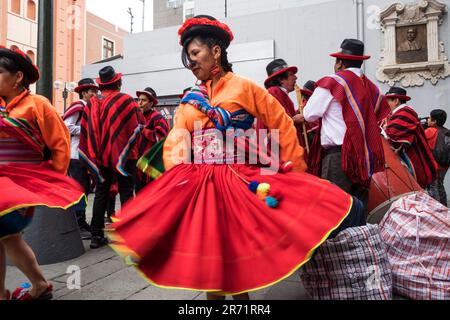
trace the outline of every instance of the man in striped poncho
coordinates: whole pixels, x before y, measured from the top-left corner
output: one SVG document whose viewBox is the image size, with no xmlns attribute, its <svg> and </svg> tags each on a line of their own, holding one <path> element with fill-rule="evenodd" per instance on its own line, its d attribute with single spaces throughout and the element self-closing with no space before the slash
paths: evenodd
<svg viewBox="0 0 450 320">
<path fill-rule="evenodd" d="M 388 114 L 387 106 L 383 105 L 382 93 L 365 75 L 362 69 L 363 61 L 371 57 L 364 54 L 364 43 L 356 39 L 345 39 L 341 45 L 341 50 L 330 55 L 336 58 L 335 67 L 335 74 L 324 77 L 317 82 L 317 88 L 309 99 L 304 111 L 305 120 L 309 122 L 320 120 L 320 126 L 312 145 L 308 163 L 310 172 L 332 182 L 348 193 L 356 197 L 364 203 L 365 208 L 367 208 L 368 198 L 368 190 L 373 174 L 383 171 L 385 163 L 381 140 L 381 131 L 377 124 L 380 114 Z"/>
<path fill-rule="evenodd" d="M 164 117 L 156 108 L 158 101 L 156 92 L 152 88 L 148 87 L 143 90 L 135 92 L 138 98 L 138 102 L 145 119 L 145 128 L 143 129 L 141 139 L 139 145 L 139 155 L 141 156 L 146 154 L 151 148 L 156 143 L 166 138 L 170 130 L 167 120 Z M 152 179 L 139 169 L 136 176 L 136 193 L 143 189 Z"/>
<path fill-rule="evenodd" d="M 384 125 L 384 129 L 392 144 L 404 162 L 407 164 L 410 171 L 423 188 L 427 188 L 437 177 L 437 166 L 427 142 L 426 136 L 416 112 L 406 103 L 412 99 L 407 95 L 407 91 L 402 88 L 396 87 L 392 87 L 386 95 L 388 103 L 392 111 Z"/>
<path fill-rule="evenodd" d="M 91 224 L 92 233 L 91 248 L 96 249 L 106 245 L 107 241 L 104 235 L 104 217 L 107 206 L 109 192 L 113 181 L 117 178 L 121 203 L 122 205 L 133 197 L 136 169 L 136 164 L 138 157 L 136 141 L 138 141 L 144 122 L 143 116 L 139 109 L 137 104 L 131 96 L 120 92 L 122 81 L 122 74 L 116 72 L 110 65 L 100 70 L 97 81 L 102 97 L 93 97 L 85 107 L 81 123 L 80 145 L 79 143 L 80 156 L 97 178 L 97 184 L 93 209 L 93 216 Z"/>
</svg>

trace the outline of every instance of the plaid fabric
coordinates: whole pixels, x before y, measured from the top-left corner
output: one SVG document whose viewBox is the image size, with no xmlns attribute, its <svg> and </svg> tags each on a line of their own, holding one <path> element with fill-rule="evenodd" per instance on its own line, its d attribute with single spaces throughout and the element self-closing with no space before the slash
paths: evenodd
<svg viewBox="0 0 450 320">
<path fill-rule="evenodd" d="M 416 300 L 450 300 L 450 210 L 424 193 L 417 193 L 400 199 L 393 204 L 390 210 L 380 224 L 381 234 L 387 246 L 387 251 L 393 270 L 394 293 Z"/>
<path fill-rule="evenodd" d="M 326 242 L 317 250 L 313 259 L 306 264 L 300 270 L 300 276 L 306 289 L 315 300 L 392 300 L 392 279 L 391 268 L 381 236 L 377 225 L 368 225 L 362 227 L 350 228 L 343 231 L 335 238 Z"/>
</svg>

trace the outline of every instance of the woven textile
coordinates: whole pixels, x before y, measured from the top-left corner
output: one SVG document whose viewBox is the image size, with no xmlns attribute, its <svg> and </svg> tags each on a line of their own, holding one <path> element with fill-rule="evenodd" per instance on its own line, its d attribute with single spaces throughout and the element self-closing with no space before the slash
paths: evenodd
<svg viewBox="0 0 450 320">
<path fill-rule="evenodd" d="M 377 225 L 368 225 L 362 227 L 350 228 L 343 231 L 335 238 L 324 243 L 317 251 L 315 255 L 300 271 L 300 275 L 306 289 L 315 300 L 392 300 L 392 279 L 391 268 L 383 242 Z"/>
<path fill-rule="evenodd" d="M 450 300 L 450 209 L 445 207 L 425 193 L 419 193 L 402 198 L 395 202 L 380 224 L 381 234 L 387 246 L 387 252 L 393 268 L 394 293 L 416 300 Z"/>
</svg>

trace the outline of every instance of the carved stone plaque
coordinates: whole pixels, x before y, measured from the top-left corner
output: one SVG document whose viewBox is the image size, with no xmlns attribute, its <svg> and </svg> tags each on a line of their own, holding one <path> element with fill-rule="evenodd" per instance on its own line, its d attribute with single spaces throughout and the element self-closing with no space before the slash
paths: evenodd
<svg viewBox="0 0 450 320">
<path fill-rule="evenodd" d="M 380 20 L 384 34 L 385 47 L 381 51 L 381 57 L 377 71 L 377 79 L 392 86 L 399 82 L 404 87 L 422 86 L 426 80 L 430 80 L 433 85 L 437 84 L 439 80 L 450 76 L 450 64 L 445 53 L 445 47 L 443 42 L 439 41 L 439 28 L 447 12 L 447 6 L 436 0 L 422 0 L 415 4 L 394 3 L 380 14 Z"/>
</svg>

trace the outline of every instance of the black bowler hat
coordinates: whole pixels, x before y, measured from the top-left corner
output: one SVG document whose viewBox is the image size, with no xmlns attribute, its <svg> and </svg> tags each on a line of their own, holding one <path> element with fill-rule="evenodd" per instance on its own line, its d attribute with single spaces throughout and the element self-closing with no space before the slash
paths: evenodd
<svg viewBox="0 0 450 320">
<path fill-rule="evenodd" d="M 317 87 L 317 86 L 316 82 L 310 80 L 308 81 L 307 81 L 301 90 L 302 95 L 305 96 L 311 97 L 312 96 L 314 92 Z"/>
<path fill-rule="evenodd" d="M 386 98 L 391 99 L 396 99 L 398 98 L 400 100 L 409 101 L 412 99 L 407 95 L 407 91 L 405 89 L 398 87 L 391 87 L 389 91 L 385 94 Z"/>
<path fill-rule="evenodd" d="M 23 52 L 19 49 L 15 48 L 13 49 L 9 49 L 3 46 L 0 46 L 0 57 L 6 57 L 12 60 L 17 64 L 19 68 L 27 77 L 31 84 L 32 84 L 38 81 L 40 77 L 39 68 L 35 65 L 33 63 L 30 57 Z"/>
<path fill-rule="evenodd" d="M 267 73 L 268 77 L 263 84 L 267 85 L 269 81 L 270 81 L 277 76 L 289 71 L 292 71 L 295 75 L 298 71 L 298 68 L 294 66 L 288 66 L 288 64 L 282 59 L 277 59 L 268 64 L 266 68 Z"/>
<path fill-rule="evenodd" d="M 178 33 L 180 37 L 180 43 L 183 47 L 187 40 L 196 36 L 203 35 L 218 39 L 224 41 L 226 47 L 228 47 L 234 38 L 233 34 L 229 26 L 219 21 L 215 18 L 211 16 L 207 15 L 198 15 L 194 17 L 187 20 L 179 30 Z"/>
<path fill-rule="evenodd" d="M 95 83 L 91 78 L 84 78 L 86 79 L 82 79 L 78 82 L 78 86 L 73 90 L 77 93 L 81 93 L 83 90 L 94 89 L 99 89 L 98 87 Z"/>
<path fill-rule="evenodd" d="M 99 78 L 96 79 L 96 82 L 100 85 L 104 86 L 112 84 L 118 81 L 122 78 L 122 73 L 116 73 L 113 67 L 111 66 L 106 66 L 99 71 Z"/>
<path fill-rule="evenodd" d="M 145 95 L 150 99 L 153 101 L 155 107 L 158 103 L 157 95 L 156 93 L 151 87 L 147 87 L 142 91 L 137 91 L 136 94 L 137 96 L 141 95 Z"/>
<path fill-rule="evenodd" d="M 338 52 L 331 54 L 330 55 L 330 56 L 345 60 L 358 60 L 358 61 L 370 59 L 370 56 L 366 55 L 364 55 L 364 49 L 365 47 L 363 42 L 359 40 L 355 39 L 346 39 L 342 42 L 341 46 L 341 50 Z"/>
</svg>

